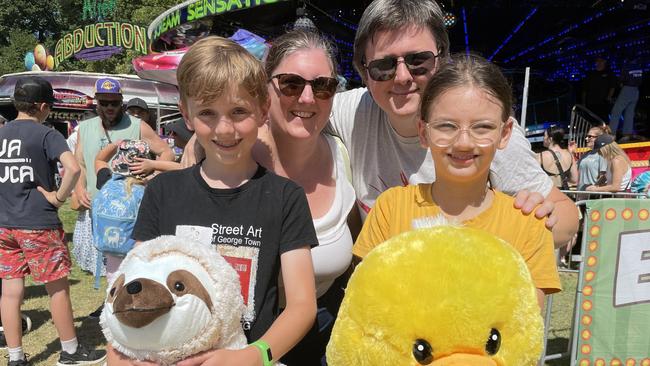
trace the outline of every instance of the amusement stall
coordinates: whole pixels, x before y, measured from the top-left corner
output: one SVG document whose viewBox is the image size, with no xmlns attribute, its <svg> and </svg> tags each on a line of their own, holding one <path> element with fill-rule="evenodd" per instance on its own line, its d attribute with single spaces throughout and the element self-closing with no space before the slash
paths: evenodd
<svg viewBox="0 0 650 366">
<path fill-rule="evenodd" d="M 55 102 L 47 122 L 67 137 L 72 129 L 81 121 L 96 116 L 95 110 L 94 89 L 95 81 L 99 78 L 110 76 L 121 83 L 125 105 L 131 99 L 137 97 L 143 99 L 155 117 L 155 121 L 158 126 L 165 120 L 173 116 L 178 116 L 178 92 L 174 85 L 151 80 L 142 79 L 134 75 L 112 75 L 78 72 L 57 72 L 45 71 L 39 72 L 31 71 L 31 72 L 8 74 L 0 77 L 0 113 L 11 121 L 17 114 L 11 100 L 16 82 L 21 76 L 34 75 L 42 77 L 50 82 L 54 90 Z"/>
</svg>

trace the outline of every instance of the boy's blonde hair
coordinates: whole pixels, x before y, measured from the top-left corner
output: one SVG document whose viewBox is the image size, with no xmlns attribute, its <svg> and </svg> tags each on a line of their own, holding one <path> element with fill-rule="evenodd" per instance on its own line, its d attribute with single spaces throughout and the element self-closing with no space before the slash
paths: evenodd
<svg viewBox="0 0 650 366">
<path fill-rule="evenodd" d="M 214 36 L 210 36 L 199 41 L 192 45 L 190 49 L 184 56 L 177 70 L 177 80 L 180 92 L 181 101 L 185 102 L 189 97 L 204 102 L 218 99 L 229 87 L 234 86 L 242 87 L 255 99 L 262 105 L 268 100 L 267 77 L 262 64 L 250 53 L 234 41 L 225 38 Z"/>
</svg>

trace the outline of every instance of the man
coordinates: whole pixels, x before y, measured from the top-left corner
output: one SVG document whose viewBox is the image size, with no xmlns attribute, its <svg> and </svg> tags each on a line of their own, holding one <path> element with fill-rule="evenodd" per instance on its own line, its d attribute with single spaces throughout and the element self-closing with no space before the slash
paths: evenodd
<svg viewBox="0 0 650 366">
<path fill-rule="evenodd" d="M 360 21 L 355 39 L 353 63 L 367 87 L 336 94 L 330 121 L 349 149 L 353 175 L 353 183 L 362 217 L 370 210 L 379 194 L 393 186 L 435 181 L 430 152 L 420 146 L 418 136 L 420 95 L 430 78 L 434 77 L 436 70 L 449 54 L 449 42 L 441 10 L 434 0 L 375 0 L 366 9 Z M 552 226 L 556 247 L 569 241 L 577 231 L 578 212 L 573 202 L 556 188 L 537 163 L 521 128 L 517 126 L 507 148 L 497 154 L 491 167 L 490 181 L 493 187 L 510 194 L 517 194 L 516 206 L 528 213 L 546 197 L 543 206 L 534 211 L 541 218 L 552 211 L 546 226 Z"/>
<path fill-rule="evenodd" d="M 623 136 L 622 141 L 627 140 L 634 134 L 634 120 L 635 110 L 639 97 L 639 89 L 643 80 L 643 68 L 637 58 L 633 58 L 625 61 L 620 77 L 621 89 L 611 112 L 609 123 L 610 128 L 613 134 L 616 134 L 619 126 L 619 121 L 622 113 L 624 117 L 623 130 L 622 132 Z"/>
<path fill-rule="evenodd" d="M 76 150 L 76 156 L 82 168 L 82 175 L 75 189 L 81 204 L 86 208 L 90 208 L 92 198 L 97 191 L 96 184 L 96 177 L 94 173 L 94 160 L 98 152 L 109 143 L 125 139 L 142 139 L 148 143 L 153 153 L 161 160 L 173 161 L 173 154 L 166 143 L 153 131 L 149 125 L 140 119 L 124 113 L 123 108 L 123 98 L 120 84 L 117 80 L 110 78 L 102 78 L 96 81 L 95 91 L 95 99 L 97 103 L 97 117 L 87 120 L 80 124 Z"/>
<path fill-rule="evenodd" d="M 595 69 L 588 72 L 584 80 L 582 87 L 582 102 L 588 109 L 599 117 L 603 122 L 607 122 L 610 108 L 617 82 L 613 72 L 609 69 L 606 58 L 599 56 L 595 60 Z"/>
<path fill-rule="evenodd" d="M 100 362 L 105 358 L 105 351 L 96 351 L 79 344 L 76 335 L 70 298 L 68 276 L 71 266 L 71 262 L 61 222 L 58 217 L 57 210 L 69 196 L 80 174 L 80 168 L 60 132 L 43 125 L 55 100 L 52 87 L 44 78 L 27 76 L 18 80 L 15 87 L 13 101 L 19 116 L 0 130 L 0 144 L 3 148 L 0 158 L 5 177 L 0 180 L 0 201 L 4 202 L 0 210 L 0 276 L 2 280 L 2 297 L 0 304 L 8 352 L 8 366 L 30 366 L 22 347 L 22 324 L 20 309 L 24 293 L 24 277 L 30 275 L 35 282 L 44 283 L 50 299 L 50 310 L 62 347 L 58 365 L 82 365 Z M 56 188 L 55 177 L 59 161 L 65 170 L 60 187 Z"/>
<path fill-rule="evenodd" d="M 110 78 L 101 78 L 96 81 L 95 90 L 96 109 L 98 116 L 84 121 L 79 126 L 75 155 L 82 169 L 81 176 L 75 187 L 75 195 L 81 207 L 86 209 L 79 217 L 76 224 L 73 238 L 74 246 L 73 253 L 79 266 L 83 269 L 94 273 L 102 271 L 102 262 L 97 260 L 97 252 L 92 242 L 92 223 L 87 209 L 91 208 L 92 199 L 97 192 L 97 178 L 94 167 L 95 159 L 99 151 L 109 143 L 127 139 L 140 139 L 146 141 L 149 145 L 151 150 L 160 160 L 173 161 L 175 156 L 168 146 L 148 124 L 141 120 L 124 113 L 123 104 L 123 98 L 120 84 L 117 80 Z M 99 317 L 101 308 L 91 314 L 91 317 Z"/>
<path fill-rule="evenodd" d="M 150 118 L 150 111 L 147 104 L 143 99 L 139 98 L 132 98 L 127 104 L 126 113 L 136 118 L 140 119 L 149 125 L 153 129 L 155 129 L 155 124 L 153 127 Z"/>
</svg>

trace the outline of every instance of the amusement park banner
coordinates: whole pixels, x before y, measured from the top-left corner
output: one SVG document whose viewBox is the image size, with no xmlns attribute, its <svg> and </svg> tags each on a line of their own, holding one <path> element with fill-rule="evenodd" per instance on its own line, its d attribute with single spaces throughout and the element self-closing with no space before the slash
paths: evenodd
<svg viewBox="0 0 650 366">
<path fill-rule="evenodd" d="M 581 366 L 630 365 L 650 365 L 650 199 L 601 199 L 588 202 L 584 228 L 583 261 L 578 291 L 576 326 L 577 347 L 572 362 Z"/>
<path fill-rule="evenodd" d="M 157 39 L 160 35 L 181 25 L 199 20 L 206 17 L 217 15 L 238 10 L 248 9 L 259 6 L 281 2 L 286 0 L 194 0 L 187 1 L 172 8 L 162 14 L 151 23 L 149 27 L 149 35 L 150 39 Z"/>
<path fill-rule="evenodd" d="M 100 22 L 102 23 L 91 24 L 74 30 L 70 33 L 66 34 L 56 43 L 54 55 L 54 68 L 64 60 L 74 55 L 76 58 L 86 60 L 99 60 L 107 58 L 114 54 L 122 52 L 123 49 L 130 49 L 144 55 L 148 54 L 148 42 L 146 28 L 128 23 L 114 22 Z"/>
</svg>

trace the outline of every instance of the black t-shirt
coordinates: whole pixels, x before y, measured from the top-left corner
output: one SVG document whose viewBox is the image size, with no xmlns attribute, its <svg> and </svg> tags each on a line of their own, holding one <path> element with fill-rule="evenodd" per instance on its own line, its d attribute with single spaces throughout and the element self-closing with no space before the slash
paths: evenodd
<svg viewBox="0 0 650 366">
<path fill-rule="evenodd" d="M 313 247 L 318 243 L 309 207 L 303 189 L 292 181 L 274 174 L 261 167 L 248 182 L 234 189 L 216 189 L 209 187 L 200 174 L 200 164 L 187 169 L 167 172 L 158 176 L 147 184 L 132 237 L 139 242 L 163 235 L 175 235 L 190 236 L 199 241 L 216 245 L 219 252 L 239 272 L 246 309 L 242 321 L 243 328 L 249 341 L 257 340 L 266 332 L 278 315 L 278 277 L 280 270 L 280 255 L 291 250 L 307 246 Z"/>
<path fill-rule="evenodd" d="M 56 190 L 55 175 L 60 155 L 69 150 L 68 146 L 63 136 L 57 131 L 30 120 L 17 120 L 7 123 L 0 131 L 0 227 L 9 228 L 32 229 L 49 229 L 62 227 L 56 210 L 36 188 L 40 186 L 49 191 Z"/>
<path fill-rule="evenodd" d="M 617 87 L 617 81 L 616 77 L 611 70 L 607 69 L 602 71 L 594 70 L 588 73 L 584 81 L 583 87 L 586 93 L 586 103 L 587 105 L 607 102 L 609 90 Z"/>
</svg>

